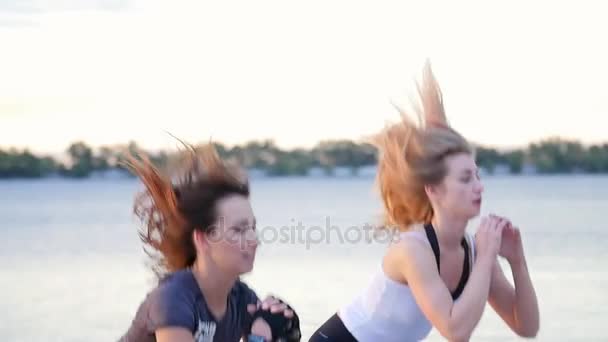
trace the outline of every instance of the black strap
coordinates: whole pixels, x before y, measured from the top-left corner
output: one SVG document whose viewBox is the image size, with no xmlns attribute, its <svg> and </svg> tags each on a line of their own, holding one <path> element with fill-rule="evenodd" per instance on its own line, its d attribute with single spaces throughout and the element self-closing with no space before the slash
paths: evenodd
<svg viewBox="0 0 608 342">
<path fill-rule="evenodd" d="M 427 237 L 434 253 L 437 265 L 438 273 L 440 273 L 440 251 L 437 237 L 434 229 L 431 223 L 428 223 L 424 225 L 424 226 Z"/>
<path fill-rule="evenodd" d="M 461 295 L 468 280 L 470 271 L 469 252 L 469 247 L 466 241 L 466 238 L 462 238 L 461 245 L 463 248 L 465 253 L 463 266 L 463 270 L 457 288 L 451 294 L 454 300 L 458 298 Z M 427 237 L 434 253 L 437 265 L 438 273 L 440 273 L 440 252 L 439 245 L 436 233 L 431 223 L 424 224 L 424 226 Z"/>
<path fill-rule="evenodd" d="M 469 256 L 469 248 L 465 238 L 461 243 L 465 253 L 464 260 L 463 269 L 459 283 L 456 289 L 452 294 L 452 299 L 457 299 L 461 295 L 468 280 L 470 272 L 469 265 L 470 267 Z"/>
</svg>

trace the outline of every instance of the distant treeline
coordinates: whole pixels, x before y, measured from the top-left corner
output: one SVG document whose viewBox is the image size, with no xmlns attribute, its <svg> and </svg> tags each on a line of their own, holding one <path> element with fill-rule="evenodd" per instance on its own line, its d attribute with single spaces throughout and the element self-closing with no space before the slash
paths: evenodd
<svg viewBox="0 0 608 342">
<path fill-rule="evenodd" d="M 222 157 L 235 160 L 247 168 L 258 170 L 269 176 L 306 175 L 313 169 L 330 175 L 338 168 L 349 169 L 354 175 L 363 167 L 376 165 L 376 148 L 368 144 L 345 140 L 323 141 L 311 149 L 301 149 L 285 150 L 276 146 L 272 140 L 250 142 L 246 144 L 232 147 L 217 143 L 216 147 Z M 523 173 L 571 173 L 576 172 L 593 173 L 608 172 L 608 144 L 587 146 L 575 141 L 553 138 L 530 144 L 524 149 L 505 151 L 479 146 L 477 148 L 477 164 L 489 173 L 497 172 L 514 174 Z M 66 150 L 66 158 L 60 160 L 47 156 L 37 156 L 26 150 L 11 149 L 7 150 L 0 149 L 0 178 L 37 178 L 51 176 L 82 178 L 88 177 L 97 172 L 102 173 L 114 170 L 124 170 L 121 163 L 124 157 L 124 151 L 142 151 L 134 142 L 121 146 L 107 146 L 94 149 L 82 142 L 75 142 Z M 154 162 L 161 166 L 169 160 L 170 156 L 167 152 L 146 153 Z"/>
</svg>

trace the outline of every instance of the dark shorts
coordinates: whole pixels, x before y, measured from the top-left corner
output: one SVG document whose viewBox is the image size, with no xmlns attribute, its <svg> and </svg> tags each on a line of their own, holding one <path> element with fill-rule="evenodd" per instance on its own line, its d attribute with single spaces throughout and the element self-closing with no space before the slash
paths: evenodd
<svg viewBox="0 0 608 342">
<path fill-rule="evenodd" d="M 319 328 L 314 333 L 309 340 L 309 342 L 358 342 L 347 329 L 338 315 L 336 313 Z"/>
</svg>

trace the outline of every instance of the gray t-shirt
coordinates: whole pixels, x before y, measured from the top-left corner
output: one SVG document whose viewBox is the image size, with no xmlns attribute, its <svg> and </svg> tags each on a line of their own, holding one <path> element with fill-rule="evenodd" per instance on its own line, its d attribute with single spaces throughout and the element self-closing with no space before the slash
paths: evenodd
<svg viewBox="0 0 608 342">
<path fill-rule="evenodd" d="M 149 293 L 139 308 L 128 332 L 118 341 L 123 342 L 156 342 L 155 331 L 163 327 L 183 327 L 192 332 L 195 342 L 237 342 L 244 336 L 246 327 L 251 323 L 251 315 L 246 311 L 247 304 L 257 303 L 258 298 L 254 291 L 241 281 L 237 281 L 230 292 L 225 315 L 219 321 L 214 318 L 207 307 L 205 300 L 196 280 L 190 270 L 182 270 L 174 273 L 163 279 L 157 287 Z"/>
</svg>

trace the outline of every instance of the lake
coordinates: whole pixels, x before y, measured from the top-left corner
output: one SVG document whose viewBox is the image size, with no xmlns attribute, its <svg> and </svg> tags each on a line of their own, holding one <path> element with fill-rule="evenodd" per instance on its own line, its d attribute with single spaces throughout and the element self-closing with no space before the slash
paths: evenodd
<svg viewBox="0 0 608 342">
<path fill-rule="evenodd" d="M 139 304 L 153 284 L 153 277 L 145 265 L 145 256 L 136 233 L 137 222 L 132 214 L 132 200 L 140 185 L 134 180 L 69 180 L 47 179 L 0 181 L 0 308 L 0 336 L 7 341 L 114 341 L 123 333 L 130 323 Z M 370 276 L 379 266 L 385 246 L 381 239 L 364 228 L 377 223 L 381 216 L 381 206 L 371 177 L 318 178 L 261 178 L 252 180 L 252 200 L 262 240 L 253 272 L 243 279 L 262 296 L 272 293 L 283 297 L 298 310 L 305 339 L 325 320 L 362 290 Z M 492 212 L 509 217 L 521 230 L 529 267 L 538 296 L 541 313 L 541 328 L 538 339 L 545 341 L 608 341 L 608 292 L 605 287 L 608 282 L 608 176 L 490 176 L 483 178 L 485 190 L 482 214 Z M 488 306 L 472 340 L 507 341 L 518 339 Z M 441 337 L 434 330 L 429 341 L 441 341 Z M 469 225 L 471 232 L 477 228 L 478 219 Z"/>
</svg>

